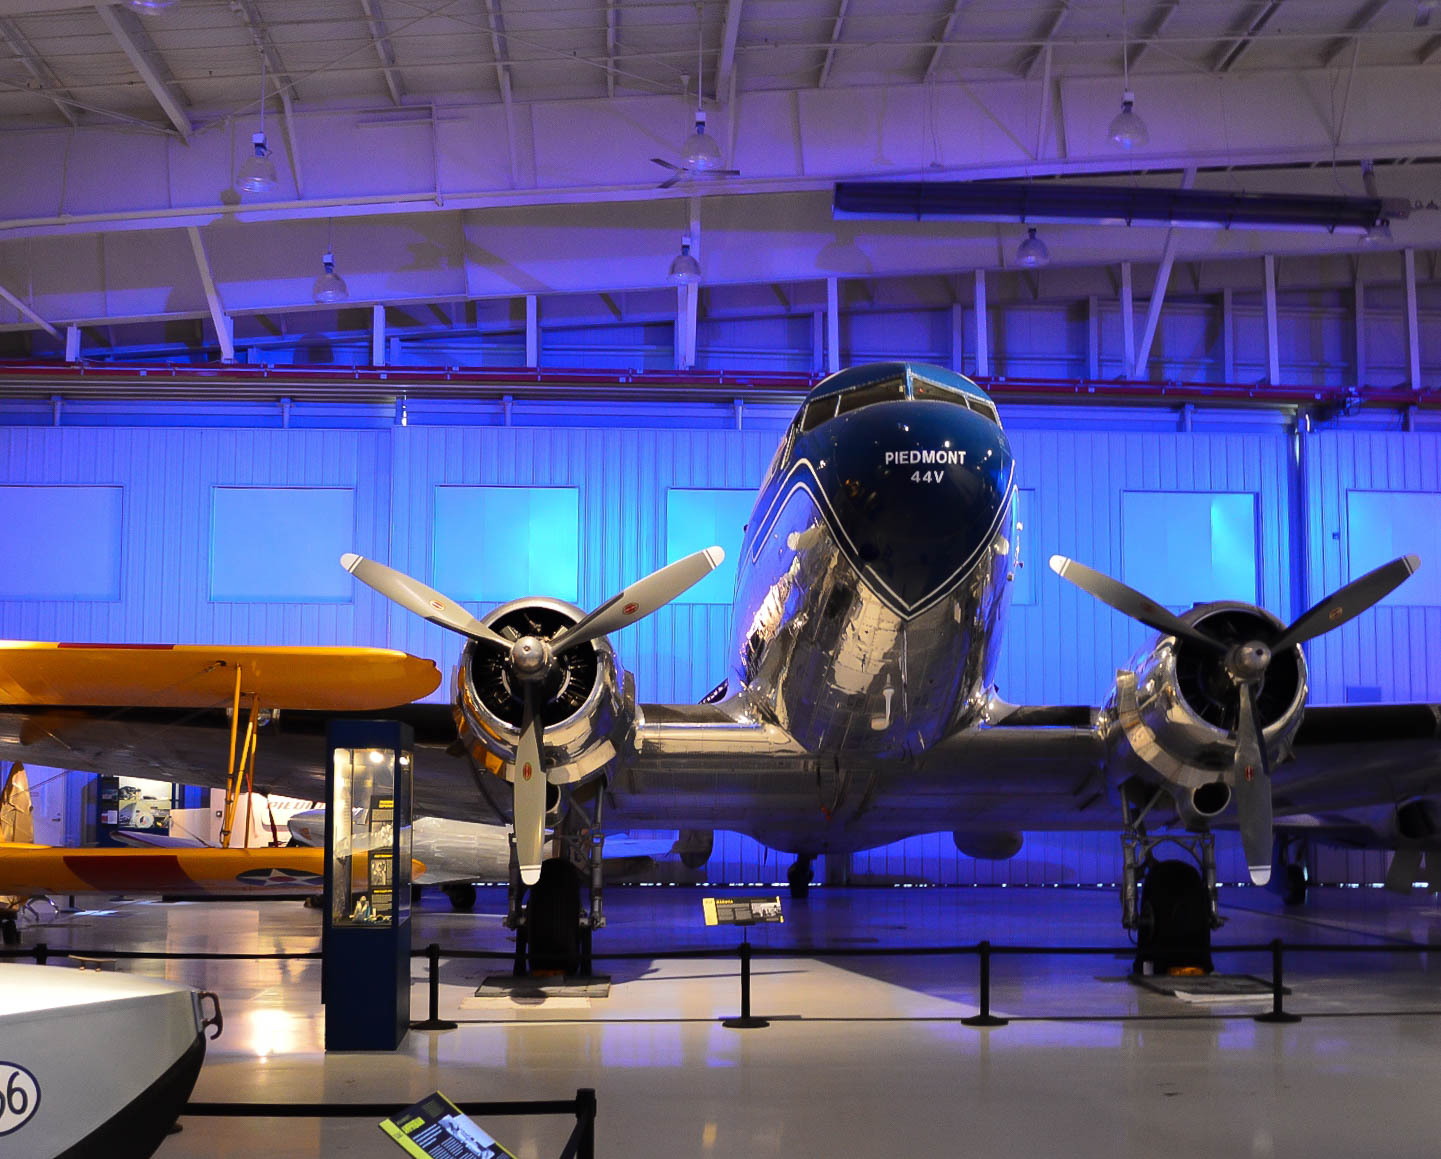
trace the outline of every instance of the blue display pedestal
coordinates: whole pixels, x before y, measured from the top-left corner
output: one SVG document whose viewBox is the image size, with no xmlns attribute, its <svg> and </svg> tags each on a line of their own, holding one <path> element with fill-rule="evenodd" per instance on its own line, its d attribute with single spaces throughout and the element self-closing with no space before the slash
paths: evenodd
<svg viewBox="0 0 1441 1159">
<path fill-rule="evenodd" d="M 405 1038 L 410 1020 L 412 728 L 399 722 L 344 720 L 332 722 L 328 729 L 326 844 L 322 978 L 326 1050 L 394 1050 Z"/>
</svg>

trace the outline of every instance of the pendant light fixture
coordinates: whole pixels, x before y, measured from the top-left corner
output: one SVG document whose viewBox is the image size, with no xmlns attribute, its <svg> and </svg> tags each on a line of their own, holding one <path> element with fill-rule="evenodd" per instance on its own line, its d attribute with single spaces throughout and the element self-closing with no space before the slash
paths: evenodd
<svg viewBox="0 0 1441 1159">
<path fill-rule="evenodd" d="M 706 133 L 707 118 L 703 108 L 704 72 L 703 58 L 704 48 L 702 11 L 700 3 L 696 3 L 697 25 L 697 67 L 695 77 L 697 88 L 697 101 L 693 134 L 685 141 L 681 151 L 683 165 L 695 172 L 707 172 L 721 168 L 723 161 L 719 144 Z"/>
<path fill-rule="evenodd" d="M 275 190 L 278 185 L 278 175 L 268 147 L 264 126 L 266 95 L 266 59 L 263 48 L 260 52 L 261 62 L 260 130 L 252 135 L 252 152 L 241 165 L 236 175 L 236 188 L 243 193 L 266 193 Z"/>
<path fill-rule="evenodd" d="M 682 237 L 679 253 L 672 260 L 669 270 L 669 279 L 678 284 L 690 284 L 700 282 L 702 274 L 700 264 L 690 251 L 692 238 L 687 234 Z"/>
<path fill-rule="evenodd" d="M 1135 96 L 1129 85 L 1129 54 L 1128 27 L 1124 0 L 1122 0 L 1121 9 L 1123 49 L 1123 94 L 1121 111 L 1110 122 L 1108 136 L 1112 143 L 1121 148 L 1127 150 L 1144 147 L 1149 142 L 1149 133 L 1144 121 L 1134 110 Z"/>
<path fill-rule="evenodd" d="M 1030 227 L 1026 238 L 1021 241 L 1016 252 L 1016 262 L 1022 267 L 1034 269 L 1046 266 L 1049 262 L 1049 251 L 1045 243 L 1038 238 L 1036 228 Z"/>
<path fill-rule="evenodd" d="M 323 271 L 315 280 L 312 291 L 313 300 L 318 304 L 330 304 L 344 302 L 349 300 L 348 288 L 343 278 L 335 272 L 335 262 L 333 250 L 333 219 L 328 224 L 327 248 L 322 259 Z"/>
</svg>

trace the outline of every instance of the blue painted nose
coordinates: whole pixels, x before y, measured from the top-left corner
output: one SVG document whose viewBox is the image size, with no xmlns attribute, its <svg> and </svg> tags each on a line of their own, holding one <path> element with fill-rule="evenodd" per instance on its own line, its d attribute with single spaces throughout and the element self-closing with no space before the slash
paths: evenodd
<svg viewBox="0 0 1441 1159">
<path fill-rule="evenodd" d="M 883 598 L 904 615 L 916 614 L 954 588 L 980 561 L 1000 526 L 1015 469 L 1008 441 L 1000 426 L 983 416 L 947 403 L 913 400 L 870 406 L 838 417 L 823 428 L 829 445 L 817 466 L 819 478 L 855 561 Z"/>
</svg>

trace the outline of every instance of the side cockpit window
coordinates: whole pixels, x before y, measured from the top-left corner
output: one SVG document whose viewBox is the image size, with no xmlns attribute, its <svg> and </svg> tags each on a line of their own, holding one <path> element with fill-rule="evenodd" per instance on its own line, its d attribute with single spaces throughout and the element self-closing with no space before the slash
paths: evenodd
<svg viewBox="0 0 1441 1159">
<path fill-rule="evenodd" d="M 860 386 L 842 393 L 839 397 L 838 414 L 843 414 L 875 403 L 905 399 L 905 383 L 903 378 L 895 378 L 886 381 Z"/>
<path fill-rule="evenodd" d="M 837 396 L 831 395 L 815 399 L 807 403 L 802 414 L 799 428 L 802 433 L 809 432 L 834 416 L 836 412 Z"/>
<path fill-rule="evenodd" d="M 916 376 L 912 383 L 913 397 L 919 400 L 942 401 L 964 406 L 999 426 L 1000 422 L 998 411 L 990 401 Z"/>
</svg>

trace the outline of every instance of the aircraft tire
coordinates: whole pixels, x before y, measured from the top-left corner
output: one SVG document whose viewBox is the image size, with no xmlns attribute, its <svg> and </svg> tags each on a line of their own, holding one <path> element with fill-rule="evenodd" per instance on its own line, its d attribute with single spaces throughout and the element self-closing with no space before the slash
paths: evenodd
<svg viewBox="0 0 1441 1159">
<path fill-rule="evenodd" d="M 1306 868 L 1303 864 L 1291 863 L 1284 867 L 1285 891 L 1283 897 L 1284 904 L 1288 906 L 1297 906 L 1304 905 L 1308 897 L 1309 879 Z"/>
<path fill-rule="evenodd" d="M 1135 971 L 1141 974 L 1143 962 L 1150 961 L 1157 975 L 1180 970 L 1198 969 L 1209 974 L 1214 968 L 1211 953 L 1210 901 L 1204 881 L 1195 866 L 1186 861 L 1162 860 L 1151 864 L 1142 886 Z"/>
<path fill-rule="evenodd" d="M 466 882 L 446 885 L 443 888 L 454 912 L 473 912 L 477 899 L 477 890 L 473 883 Z"/>
<path fill-rule="evenodd" d="M 558 971 L 568 976 L 575 974 L 579 968 L 581 953 L 580 923 L 581 905 L 581 881 L 579 872 L 567 859 L 551 858 L 543 862 L 539 881 L 530 888 L 527 915 L 529 967 L 532 973 Z"/>
<path fill-rule="evenodd" d="M 0 941 L 6 946 L 18 946 L 21 940 L 16 922 L 12 919 L 2 919 L 0 923 Z"/>
<path fill-rule="evenodd" d="M 811 858 L 805 857 L 797 857 L 787 872 L 787 878 L 790 897 L 799 900 L 807 899 L 813 875 L 813 863 Z"/>
</svg>

